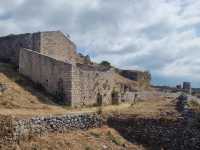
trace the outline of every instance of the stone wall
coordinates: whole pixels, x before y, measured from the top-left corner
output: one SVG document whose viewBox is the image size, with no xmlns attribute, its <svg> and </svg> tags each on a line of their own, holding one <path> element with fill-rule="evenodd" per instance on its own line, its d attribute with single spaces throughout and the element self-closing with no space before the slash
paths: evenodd
<svg viewBox="0 0 200 150">
<path fill-rule="evenodd" d="M 80 129 L 82 130 L 86 130 L 90 128 L 96 128 L 101 127 L 102 123 L 102 117 L 95 113 L 83 113 L 81 114 L 69 114 L 58 116 L 39 117 L 35 117 L 24 119 L 16 119 L 10 116 L 1 116 L 0 119 L 1 120 L 0 127 L 1 130 L 0 135 L 0 144 L 6 143 L 6 144 L 10 143 L 10 144 L 14 143 L 19 142 L 22 140 L 28 139 L 35 136 L 44 136 L 48 134 L 49 133 L 62 133 L 67 131 Z"/>
<path fill-rule="evenodd" d="M 3 37 L 0 38 L 0 59 L 6 61 L 8 61 L 17 65 L 18 65 L 19 54 L 20 48 L 25 48 L 34 50 L 38 51 L 40 48 L 40 33 L 29 34 L 28 32 L 28 34 L 12 35 L 7 36 Z"/>
<path fill-rule="evenodd" d="M 108 81 L 105 75 L 107 73 L 96 70 L 93 68 L 87 67 L 89 68 L 83 68 L 79 66 L 75 66 L 77 67 L 74 67 L 72 84 L 73 90 L 72 90 L 74 97 L 74 102 L 73 100 L 74 105 L 93 105 L 97 104 L 97 96 L 102 97 L 102 103 L 106 104 L 110 103 L 111 97 L 110 99 L 111 95 L 110 91 L 112 91 L 112 89 L 111 85 L 109 85 L 110 80 L 112 80 L 112 78 L 111 77 Z"/>
<path fill-rule="evenodd" d="M 11 131 L 13 131 L 12 127 L 13 129 L 13 124 L 12 124 L 13 122 L 12 121 L 13 117 L 12 116 L 8 116 L 0 115 L 0 145 L 4 144 L 6 142 L 7 145 L 10 145 L 12 142 L 13 136 L 13 132 Z"/>
<path fill-rule="evenodd" d="M 131 89 L 125 89 L 125 87 L 129 87 L 126 82 L 122 81 L 120 83 L 120 79 L 116 78 L 116 77 L 120 76 L 122 78 L 124 78 L 119 75 L 113 70 L 103 71 L 101 71 L 94 67 L 86 65 L 77 64 L 77 65 L 73 67 L 72 76 L 72 89 L 73 105 L 100 105 L 117 104 L 123 102 L 128 102 L 133 101 L 135 92 L 130 90 Z M 132 85 L 130 86 L 134 86 L 136 85 Z"/>
<path fill-rule="evenodd" d="M 76 48 L 75 44 L 71 41 L 70 41 L 68 37 L 65 36 L 62 32 L 58 31 L 50 31 L 48 32 L 41 32 L 41 53 L 42 53 L 49 56 L 54 57 L 61 60 L 65 61 L 66 60 L 72 61 L 76 61 L 77 54 L 76 53 Z"/>
<path fill-rule="evenodd" d="M 53 95 L 55 95 L 58 99 L 59 103 L 63 103 L 66 104 L 71 105 L 71 89 L 72 85 L 71 84 L 71 80 L 72 76 L 71 75 L 72 65 L 69 63 L 64 62 L 41 54 L 30 50 L 25 49 L 21 49 L 20 53 L 19 70 L 20 73 L 29 78 L 36 83 L 40 85 L 46 89 L 46 91 Z"/>
<path fill-rule="evenodd" d="M 88 57 L 81 55 L 76 52 L 76 47 L 74 43 L 69 39 L 69 36 L 65 36 L 62 32 L 58 31 L 49 31 L 45 32 L 29 33 L 25 34 L 11 35 L 3 37 L 0 38 L 0 59 L 3 60 L 9 61 L 17 65 L 18 67 L 19 52 L 21 48 L 31 49 L 31 50 L 40 52 L 41 53 L 55 58 L 64 61 L 70 61 L 78 63 L 91 63 Z"/>
<path fill-rule="evenodd" d="M 140 87 L 149 87 L 150 85 L 151 78 L 151 74 L 150 73 L 146 71 L 130 70 L 119 70 L 120 75 L 121 75 L 131 80 L 137 81 L 138 82 Z"/>
</svg>

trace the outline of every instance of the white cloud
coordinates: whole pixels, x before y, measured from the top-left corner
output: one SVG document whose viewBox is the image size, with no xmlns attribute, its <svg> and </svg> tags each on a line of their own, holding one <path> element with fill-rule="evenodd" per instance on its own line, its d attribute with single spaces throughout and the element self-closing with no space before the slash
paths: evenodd
<svg viewBox="0 0 200 150">
<path fill-rule="evenodd" d="M 105 59 L 110 61 L 115 65 L 125 68 L 138 68 L 151 70 L 156 77 L 160 76 L 164 77 L 163 83 L 173 78 L 179 78 L 185 80 L 195 79 L 196 85 L 200 84 L 198 76 L 200 71 L 199 67 L 200 47 L 200 10 L 200 1 L 194 0 L 134 0 L 111 0 L 107 1 L 101 0 L 75 0 L 71 1 L 61 0 L 52 1 L 46 0 L 1 0 L 0 9 L 0 34 L 3 35 L 13 33 L 41 31 L 42 30 L 61 30 L 66 33 L 70 34 L 73 39 L 80 49 L 84 49 L 83 53 L 88 53 L 92 54 L 94 60 L 99 61 Z"/>
</svg>

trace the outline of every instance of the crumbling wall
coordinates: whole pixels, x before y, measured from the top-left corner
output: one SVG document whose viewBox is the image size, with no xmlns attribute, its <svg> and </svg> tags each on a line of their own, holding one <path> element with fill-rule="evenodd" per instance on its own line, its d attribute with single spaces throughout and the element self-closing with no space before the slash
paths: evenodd
<svg viewBox="0 0 200 150">
<path fill-rule="evenodd" d="M 149 87 L 150 85 L 151 78 L 151 74 L 150 73 L 146 71 L 130 70 L 119 70 L 120 75 L 121 75 L 131 80 L 137 81 L 139 86 L 142 87 Z"/>
<path fill-rule="evenodd" d="M 36 33 L 32 34 L 28 34 L 12 35 L 11 35 L 3 37 L 0 38 L 0 58 L 1 60 L 10 62 L 16 64 L 14 65 L 18 65 L 19 57 L 19 53 L 21 48 L 25 48 L 30 49 L 37 51 L 40 49 L 40 33 Z"/>
<path fill-rule="evenodd" d="M 55 59 L 27 49 L 21 49 L 20 53 L 19 70 L 20 73 L 26 76 L 36 83 L 40 85 L 46 89 L 46 91 L 53 95 L 55 95 L 58 99 L 60 103 L 64 103 L 70 105 L 71 103 L 71 75 L 72 65 L 68 63 L 61 61 Z"/>
</svg>

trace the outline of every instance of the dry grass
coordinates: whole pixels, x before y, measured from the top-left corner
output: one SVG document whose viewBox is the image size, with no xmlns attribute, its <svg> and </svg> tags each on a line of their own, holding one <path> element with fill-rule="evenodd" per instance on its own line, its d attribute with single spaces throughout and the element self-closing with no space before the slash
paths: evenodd
<svg viewBox="0 0 200 150">
<path fill-rule="evenodd" d="M 156 118 L 165 117 L 165 116 L 169 118 L 171 117 L 175 118 L 179 115 L 180 115 L 176 110 L 175 108 L 176 104 L 173 99 L 165 99 L 167 100 L 159 99 L 155 99 L 157 100 L 142 101 L 137 103 L 133 105 L 128 104 L 124 104 L 117 106 L 111 106 L 103 108 L 102 111 L 104 116 L 107 116 L 111 114 L 124 116 L 128 115 L 131 116 L 147 118 L 147 117 L 152 118 Z"/>
<path fill-rule="evenodd" d="M 125 140 L 123 137 L 121 137 L 119 133 L 112 129 L 107 127 L 108 126 L 105 126 L 100 129 L 91 129 L 87 131 L 73 131 L 68 133 L 62 134 L 50 134 L 50 135 L 46 137 L 36 138 L 28 142 L 24 142 L 19 145 L 18 146 L 19 150 L 31 150 L 33 149 L 38 150 L 42 149 L 51 150 L 80 150 L 101 150 L 105 149 L 112 150 L 141 150 L 145 149 L 143 147 L 138 145 L 134 145 Z"/>
<path fill-rule="evenodd" d="M 33 83 L 19 74 L 15 69 L 14 66 L 8 64 L 0 63 L 0 84 L 2 84 L 6 86 L 6 90 L 0 94 L 0 110 L 1 108 L 0 114 L 7 114 L 19 116 L 22 115 L 22 116 L 31 115 L 37 115 L 50 114 L 52 113 L 59 114 L 63 113 L 67 110 L 62 107 L 57 105 L 53 102 L 54 98 L 44 92 L 41 92 L 40 89 L 35 88 Z"/>
<path fill-rule="evenodd" d="M 87 131 L 72 131 L 68 133 L 60 134 L 53 133 L 45 137 L 36 137 L 27 142 L 25 141 L 19 144 L 17 147 L 20 150 L 33 150 L 31 149 L 39 150 L 43 149 L 50 150 L 55 150 L 53 149 L 61 150 L 65 149 L 66 150 L 101 150 L 105 149 L 112 150 L 144 150 L 145 148 L 141 145 L 130 143 L 120 135 L 117 131 L 106 126 L 98 129 L 91 129 Z M 117 106 L 107 106 L 102 108 L 103 115 L 110 115 L 118 113 L 123 116 L 129 115 L 133 116 L 148 117 L 152 118 L 153 117 L 158 117 L 165 115 L 172 116 L 168 113 L 177 113 L 175 109 L 175 102 L 171 99 L 164 100 L 159 98 L 158 100 L 154 100 L 139 102 L 132 106 L 129 104 L 124 104 Z M 85 108 L 81 111 L 97 111 L 98 107 L 96 108 Z M 78 111 L 80 110 L 75 110 Z"/>
<path fill-rule="evenodd" d="M 36 89 L 34 88 L 32 83 L 28 80 L 23 77 L 15 71 L 12 65 L 4 64 L 0 63 L 0 83 L 7 86 L 7 90 L 0 95 L 0 107 L 3 108 L 33 108 L 31 109 L 38 108 L 42 108 L 47 105 L 44 104 L 55 104 L 52 102 L 53 98 L 48 95 L 41 93 Z"/>
<path fill-rule="evenodd" d="M 200 105 L 197 101 L 193 100 L 189 101 L 188 104 L 189 108 L 190 108 L 196 112 L 200 112 Z"/>
</svg>

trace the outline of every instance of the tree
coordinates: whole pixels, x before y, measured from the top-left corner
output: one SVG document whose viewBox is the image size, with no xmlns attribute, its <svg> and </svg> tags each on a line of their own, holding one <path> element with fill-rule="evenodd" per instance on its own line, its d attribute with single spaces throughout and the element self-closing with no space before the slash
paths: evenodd
<svg viewBox="0 0 200 150">
<path fill-rule="evenodd" d="M 111 68 L 111 66 L 110 62 L 106 61 L 103 61 L 99 64 L 102 66 L 106 67 L 107 68 Z"/>
</svg>

